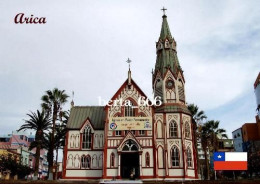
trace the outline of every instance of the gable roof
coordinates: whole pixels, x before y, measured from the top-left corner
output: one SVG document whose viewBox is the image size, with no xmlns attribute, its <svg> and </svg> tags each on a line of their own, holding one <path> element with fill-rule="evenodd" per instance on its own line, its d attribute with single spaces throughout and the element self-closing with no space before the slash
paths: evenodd
<svg viewBox="0 0 260 184">
<path fill-rule="evenodd" d="M 115 100 L 120 94 L 123 89 L 124 91 L 124 89 L 128 84 L 128 79 L 125 80 L 125 81 L 113 96 L 111 99 L 111 100 Z M 141 95 L 147 99 L 147 97 L 150 103 L 150 100 L 141 89 L 131 77 L 131 86 L 132 84 L 135 89 L 136 87 L 136 89 Z M 105 108 L 107 108 L 110 106 L 106 105 Z M 150 106 L 153 108 L 154 108 L 154 106 Z"/>
<path fill-rule="evenodd" d="M 76 106 L 71 108 L 70 115 L 67 125 L 67 128 L 70 129 L 80 129 L 82 125 L 88 117 L 93 127 L 93 128 L 97 130 L 101 130 L 104 129 L 104 125 L 105 115 L 104 106 Z"/>
</svg>

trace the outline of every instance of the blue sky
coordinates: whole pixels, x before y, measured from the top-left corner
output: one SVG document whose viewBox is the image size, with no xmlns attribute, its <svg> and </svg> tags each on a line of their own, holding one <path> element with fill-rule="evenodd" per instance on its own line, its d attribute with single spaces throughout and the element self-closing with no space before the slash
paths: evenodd
<svg viewBox="0 0 260 184">
<path fill-rule="evenodd" d="M 233 1 L 229 0 L 195 1 L 136 1 L 74 1 L 62 0 L 54 1 L 11 0 L 0 2 L 0 89 L 0 134 L 8 133 L 19 128 L 29 111 L 35 111 L 40 108 L 40 99 L 46 90 L 56 87 L 66 90 L 70 96 L 75 91 L 75 105 L 98 105 L 98 95 L 107 100 L 111 98 L 127 77 L 128 66 L 125 61 L 129 58 L 133 61 L 131 66 L 133 78 L 148 96 L 152 96 L 151 73 L 156 61 L 155 44 L 159 36 L 162 18 L 161 9 L 164 5 L 167 9 L 168 22 L 171 32 L 177 43 L 178 58 L 183 69 L 186 82 L 186 95 L 188 102 L 197 104 L 201 109 L 205 111 L 209 119 L 220 120 L 220 126 L 227 129 L 229 134 L 246 122 L 254 122 L 256 105 L 253 85 L 260 70 L 260 41 L 260 1 Z M 41 25 L 18 25 L 13 22 L 15 15 L 21 12 L 30 17 L 30 15 L 47 17 L 47 24 Z M 70 105 L 66 105 L 63 109 L 68 109 Z"/>
</svg>

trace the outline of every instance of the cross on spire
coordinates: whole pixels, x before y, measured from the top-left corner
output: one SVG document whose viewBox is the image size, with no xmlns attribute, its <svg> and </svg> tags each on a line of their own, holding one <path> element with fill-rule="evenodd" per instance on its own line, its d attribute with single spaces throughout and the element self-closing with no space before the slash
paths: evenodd
<svg viewBox="0 0 260 184">
<path fill-rule="evenodd" d="M 128 58 L 126 62 L 129 64 L 129 71 L 130 69 L 130 64 L 132 61 Z"/>
<path fill-rule="evenodd" d="M 128 78 L 128 86 L 130 89 L 131 81 L 131 75 L 130 64 L 132 61 L 128 58 L 126 62 L 129 64 Z"/>
<path fill-rule="evenodd" d="M 165 12 L 167 9 L 163 7 L 161 10 L 163 11 L 163 15 L 165 15 Z"/>
</svg>

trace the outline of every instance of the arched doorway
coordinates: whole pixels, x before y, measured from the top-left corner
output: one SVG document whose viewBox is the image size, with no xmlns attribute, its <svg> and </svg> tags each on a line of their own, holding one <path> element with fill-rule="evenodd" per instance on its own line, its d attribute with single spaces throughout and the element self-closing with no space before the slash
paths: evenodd
<svg viewBox="0 0 260 184">
<path fill-rule="evenodd" d="M 140 174 L 140 166 L 139 153 L 137 144 L 133 140 L 129 139 L 129 141 L 128 139 L 123 147 L 121 154 L 121 177 L 127 179 L 135 178 L 139 178 Z"/>
</svg>

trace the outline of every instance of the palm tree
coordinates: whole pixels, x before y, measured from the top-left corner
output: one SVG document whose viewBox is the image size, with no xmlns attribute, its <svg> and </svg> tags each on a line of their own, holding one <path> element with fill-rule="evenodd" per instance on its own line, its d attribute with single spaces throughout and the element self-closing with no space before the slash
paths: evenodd
<svg viewBox="0 0 260 184">
<path fill-rule="evenodd" d="M 204 112 L 203 110 L 199 111 L 199 107 L 197 105 L 193 104 L 189 104 L 188 107 L 188 108 L 190 111 L 194 121 L 198 124 L 199 123 L 201 123 L 201 121 L 207 118 L 207 117 Z"/>
<path fill-rule="evenodd" d="M 197 105 L 193 104 L 189 104 L 188 107 L 189 111 L 190 111 L 192 116 L 193 130 L 193 135 L 194 141 L 196 146 L 195 147 L 197 155 L 198 155 L 197 142 L 199 137 L 201 140 L 200 129 L 201 131 L 202 121 L 207 118 L 203 110 L 199 111 L 199 107 Z M 198 171 L 202 171 L 201 170 L 200 164 L 201 165 L 198 158 L 197 163 L 197 165 Z M 202 173 L 203 172 L 199 173 L 202 174 Z"/>
<path fill-rule="evenodd" d="M 57 169 L 58 163 L 58 150 L 63 148 L 65 145 L 66 133 L 67 131 L 66 126 L 68 121 L 69 115 L 69 111 L 65 111 L 61 113 L 60 118 L 61 123 L 57 126 L 56 127 L 55 143 L 56 155 L 56 165 L 55 174 L 56 172 L 55 176 L 56 178 L 54 179 L 57 179 L 57 171 L 58 167 Z"/>
<path fill-rule="evenodd" d="M 59 90 L 58 88 L 54 88 L 51 92 L 51 90 L 46 91 L 46 94 L 41 98 L 42 102 L 43 100 L 42 107 L 46 112 L 48 116 L 52 118 L 52 133 L 51 146 L 49 150 L 50 152 L 50 157 L 51 157 L 49 165 L 49 180 L 53 180 L 53 152 L 55 147 L 54 142 L 55 132 L 56 128 L 56 121 L 62 111 L 62 106 L 66 103 L 69 96 L 65 93 L 65 90 Z"/>
<path fill-rule="evenodd" d="M 35 136 L 35 141 L 30 145 L 30 149 L 36 147 L 36 157 L 35 166 L 34 179 L 37 179 L 38 175 L 40 153 L 40 150 L 44 147 L 42 147 L 44 139 L 44 131 L 46 131 L 50 128 L 51 124 L 51 121 L 48 115 L 45 114 L 43 110 L 41 113 L 38 109 L 36 113 L 32 112 L 31 113 L 26 115 L 29 116 L 30 119 L 29 120 L 25 120 L 25 122 L 20 128 L 18 131 L 29 129 L 35 130 L 36 131 Z"/>
<path fill-rule="evenodd" d="M 53 152 L 55 147 L 54 143 L 54 139 L 56 127 L 56 121 L 58 118 L 58 117 L 62 112 L 62 106 L 66 103 L 69 96 L 65 93 L 65 90 L 59 90 L 58 88 L 54 88 L 51 92 L 51 90 L 46 91 L 46 94 L 41 98 L 43 102 L 42 104 L 42 108 L 47 112 L 48 116 L 52 118 L 52 132 L 51 137 L 52 135 L 51 142 L 51 146 L 49 150 L 50 152 L 50 157 L 51 157 L 49 165 L 49 180 L 53 180 Z"/>
<path fill-rule="evenodd" d="M 219 128 L 219 121 L 209 120 L 211 121 L 207 121 L 201 128 L 201 139 L 202 147 L 204 152 L 206 169 L 206 175 L 208 180 L 209 178 L 209 165 L 207 155 L 207 151 L 208 149 L 213 152 L 217 150 L 216 148 L 218 147 L 217 140 L 220 138 L 228 138 L 225 129 Z"/>
</svg>

